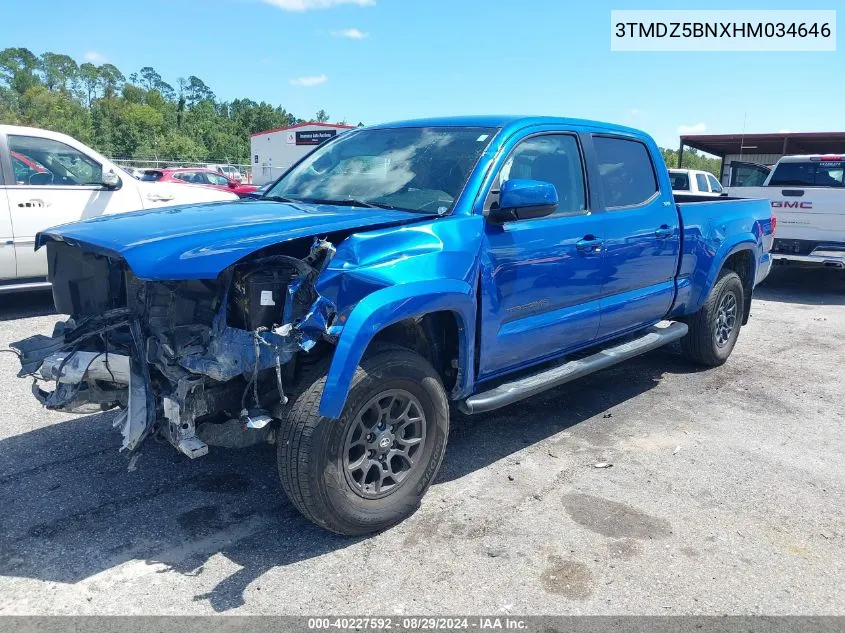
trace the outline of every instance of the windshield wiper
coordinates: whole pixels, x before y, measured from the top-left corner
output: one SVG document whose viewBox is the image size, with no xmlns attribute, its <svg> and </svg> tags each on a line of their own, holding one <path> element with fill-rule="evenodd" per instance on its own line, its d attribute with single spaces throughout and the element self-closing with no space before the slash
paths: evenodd
<svg viewBox="0 0 845 633">
<path fill-rule="evenodd" d="M 261 199 L 286 203 L 298 202 L 302 202 L 301 200 L 291 199 L 275 195 L 269 196 L 261 196 Z"/>
<path fill-rule="evenodd" d="M 389 204 L 373 202 L 350 198 L 345 199 L 306 199 L 301 201 L 313 204 L 320 204 L 344 206 L 355 206 L 369 208 L 375 208 L 393 210 L 399 210 L 406 211 L 406 210 Z"/>
</svg>

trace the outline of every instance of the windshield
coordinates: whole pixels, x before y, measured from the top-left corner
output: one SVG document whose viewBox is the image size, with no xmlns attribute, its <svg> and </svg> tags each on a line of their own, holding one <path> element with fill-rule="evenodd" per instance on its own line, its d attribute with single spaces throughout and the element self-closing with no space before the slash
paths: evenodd
<svg viewBox="0 0 845 633">
<path fill-rule="evenodd" d="M 782 162 L 777 165 L 769 183 L 770 186 L 784 186 L 788 185 L 799 186 L 816 186 L 843 187 L 843 173 L 845 173 L 845 161 L 837 160 L 822 160 L 810 162 Z"/>
<path fill-rule="evenodd" d="M 278 181 L 265 195 L 295 201 L 346 204 L 353 206 L 374 206 L 437 214 L 443 214 L 451 210 L 480 156 L 497 132 L 496 128 L 466 127 L 424 127 L 363 130 L 348 132 L 317 149 Z"/>
</svg>

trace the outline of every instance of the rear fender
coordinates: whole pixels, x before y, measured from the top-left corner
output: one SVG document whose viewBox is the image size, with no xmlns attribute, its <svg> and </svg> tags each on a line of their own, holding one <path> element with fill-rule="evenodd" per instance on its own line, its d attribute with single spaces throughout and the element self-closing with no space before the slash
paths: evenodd
<svg viewBox="0 0 845 633">
<path fill-rule="evenodd" d="M 695 275 L 691 286 L 689 301 L 684 312 L 689 315 L 698 311 L 706 300 L 728 258 L 736 253 L 743 251 L 750 251 L 752 255 L 752 261 L 751 280 L 756 279 L 756 271 L 758 264 L 758 244 L 753 235 L 748 234 L 736 236 L 732 239 L 724 242 L 710 260 L 706 275 Z"/>
<path fill-rule="evenodd" d="M 405 319 L 419 317 L 431 312 L 448 311 L 456 315 L 458 327 L 458 381 L 452 397 L 468 393 L 474 375 L 472 345 L 475 338 L 476 297 L 472 286 L 461 280 L 434 280 L 395 285 L 374 292 L 363 299 L 355 306 L 344 325 L 336 347 L 320 403 L 320 415 L 330 418 L 339 418 L 342 413 L 353 376 L 369 344 L 375 335 L 386 327 Z"/>
</svg>

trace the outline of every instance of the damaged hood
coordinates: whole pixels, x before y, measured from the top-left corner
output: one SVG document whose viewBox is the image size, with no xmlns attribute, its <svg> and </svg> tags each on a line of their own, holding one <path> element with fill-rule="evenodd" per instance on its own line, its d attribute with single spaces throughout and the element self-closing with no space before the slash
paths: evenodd
<svg viewBox="0 0 845 633">
<path fill-rule="evenodd" d="M 326 235 L 338 231 L 374 228 L 430 220 L 431 216 L 408 212 L 367 208 L 299 203 L 285 203 L 257 200 L 186 205 L 100 217 L 45 230 L 36 236 L 36 249 L 51 241 L 63 241 L 72 245 L 83 245 L 94 251 L 123 258 L 138 278 L 150 280 L 212 279 L 225 269 L 244 257 L 262 248 L 297 238 Z"/>
</svg>

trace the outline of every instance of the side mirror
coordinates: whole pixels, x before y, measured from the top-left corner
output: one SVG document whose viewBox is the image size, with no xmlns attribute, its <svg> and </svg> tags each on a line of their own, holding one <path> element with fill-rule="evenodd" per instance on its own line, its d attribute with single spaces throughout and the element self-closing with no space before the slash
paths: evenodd
<svg viewBox="0 0 845 633">
<path fill-rule="evenodd" d="M 554 185 L 548 182 L 532 180 L 513 179 L 505 182 L 501 187 L 498 205 L 490 209 L 487 217 L 488 221 L 498 224 L 510 221 L 530 219 L 548 216 L 557 209 L 559 202 L 558 194 Z"/>
<path fill-rule="evenodd" d="M 103 173 L 102 176 L 102 186 L 108 189 L 114 189 L 120 186 L 120 179 L 118 175 L 114 171 L 110 170 Z"/>
<path fill-rule="evenodd" d="M 228 187 L 232 189 L 236 188 L 238 185 L 238 183 L 237 182 L 233 180 L 229 180 L 228 183 Z"/>
</svg>

